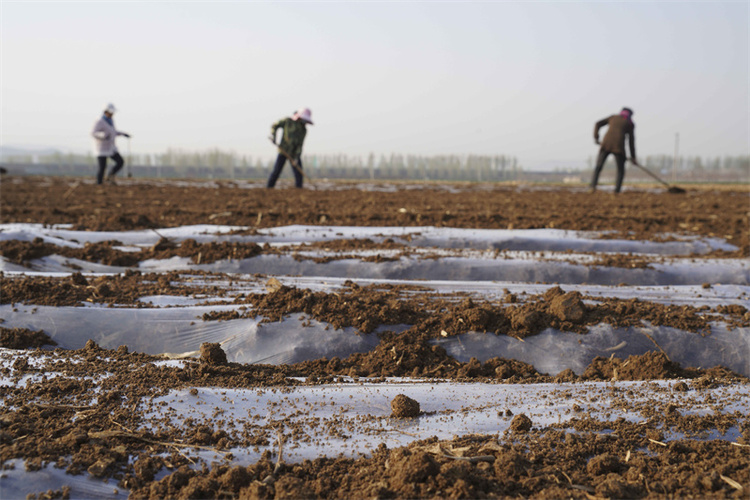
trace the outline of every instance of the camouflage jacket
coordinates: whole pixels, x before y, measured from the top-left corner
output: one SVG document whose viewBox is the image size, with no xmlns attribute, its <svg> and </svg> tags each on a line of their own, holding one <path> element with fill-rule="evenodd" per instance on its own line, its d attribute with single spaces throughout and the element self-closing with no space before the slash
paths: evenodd
<svg viewBox="0 0 750 500">
<path fill-rule="evenodd" d="M 304 121 L 300 120 L 295 121 L 288 117 L 275 122 L 271 127 L 271 135 L 275 140 L 277 128 L 283 128 L 283 136 L 278 147 L 294 158 L 298 158 L 301 156 L 303 143 L 306 135 L 306 125 Z"/>
</svg>

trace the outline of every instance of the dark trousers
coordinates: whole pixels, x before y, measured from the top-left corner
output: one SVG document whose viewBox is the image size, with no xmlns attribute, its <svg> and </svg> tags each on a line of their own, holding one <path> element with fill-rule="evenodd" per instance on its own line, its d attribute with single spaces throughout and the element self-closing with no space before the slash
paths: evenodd
<svg viewBox="0 0 750 500">
<path fill-rule="evenodd" d="M 267 184 L 267 188 L 273 188 L 276 183 L 287 160 L 287 157 L 281 153 L 279 153 L 276 160 L 273 170 L 268 179 Z M 299 168 L 295 168 L 292 164 L 292 170 L 295 177 L 295 186 L 298 188 L 302 188 L 303 184 L 302 163 L 301 158 L 297 158 L 296 163 Z"/>
<path fill-rule="evenodd" d="M 609 154 L 613 154 L 615 158 L 617 169 L 615 192 L 620 193 L 625 171 L 625 162 L 626 158 L 624 154 L 612 153 L 603 149 L 600 149 L 591 184 L 591 189 L 596 189 L 599 176 Z"/>
<path fill-rule="evenodd" d="M 107 158 L 106 156 L 97 156 L 98 164 L 97 183 L 102 184 L 106 168 Z M 121 170 L 124 164 L 124 160 L 118 152 L 116 152 L 110 157 L 115 161 L 115 165 L 111 170 L 109 175 L 113 176 L 119 171 Z"/>
</svg>

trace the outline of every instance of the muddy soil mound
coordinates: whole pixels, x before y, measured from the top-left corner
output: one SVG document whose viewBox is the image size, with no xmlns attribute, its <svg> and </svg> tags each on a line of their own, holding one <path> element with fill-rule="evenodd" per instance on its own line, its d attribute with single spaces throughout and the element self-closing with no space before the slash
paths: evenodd
<svg viewBox="0 0 750 500">
<path fill-rule="evenodd" d="M 22 303 L 46 306 L 80 306 L 84 303 L 91 303 L 127 305 L 137 307 L 149 307 L 147 303 L 139 302 L 142 296 L 158 295 L 190 296 L 197 292 L 194 288 L 179 284 L 183 278 L 177 272 L 157 273 L 143 273 L 133 270 L 129 270 L 122 274 L 97 276 L 88 278 L 77 272 L 67 277 L 23 276 L 4 276 L 0 283 L 0 304 Z M 205 291 L 221 297 L 226 292 L 218 287 L 206 287 Z"/>
<path fill-rule="evenodd" d="M 0 254 L 11 262 L 28 267 L 30 261 L 50 255 L 55 255 L 112 266 L 127 267 L 137 266 L 141 261 L 152 259 L 169 259 L 176 256 L 190 258 L 194 264 L 205 264 L 219 260 L 251 258 L 265 252 L 260 246 L 254 243 L 218 242 L 198 243 L 192 239 L 187 239 L 179 245 L 167 239 L 162 239 L 152 247 L 133 252 L 114 248 L 123 244 L 118 241 L 109 241 L 88 243 L 82 248 L 59 246 L 45 242 L 40 238 L 35 238 L 32 242 L 13 240 L 0 241 Z M 268 248 L 266 253 L 277 253 Z"/>
<path fill-rule="evenodd" d="M 346 239 L 287 245 L 282 247 L 238 242 L 218 242 L 198 243 L 191 238 L 180 243 L 164 238 L 149 248 L 142 248 L 134 251 L 117 248 L 123 244 L 115 240 L 87 243 L 82 249 L 45 243 L 40 237 L 30 241 L 8 240 L 0 241 L 0 255 L 12 263 L 31 268 L 34 260 L 53 255 L 111 266 L 126 267 L 137 267 L 141 262 L 151 259 L 169 259 L 176 256 L 187 258 L 194 264 L 208 264 L 223 260 L 234 260 L 250 258 L 260 255 L 289 255 L 297 261 L 310 261 L 318 263 L 325 263 L 346 259 L 355 259 L 365 262 L 393 262 L 405 257 L 413 259 L 436 259 L 445 256 L 451 249 L 442 249 L 440 254 L 433 252 L 422 252 L 417 248 L 395 242 L 390 237 L 381 242 L 375 242 L 370 239 Z M 652 268 L 653 264 L 666 260 L 663 256 L 644 257 L 631 254 L 615 254 L 603 256 L 599 253 L 575 252 L 579 254 L 594 256 L 593 260 L 575 263 L 594 268 L 600 267 L 641 268 Z M 370 252 L 389 252 L 388 257 L 378 253 L 372 255 L 362 255 L 363 251 Z M 327 255 L 307 254 L 316 251 L 332 252 Z M 713 252 L 696 257 L 717 257 L 717 253 Z M 539 260 L 559 262 L 559 259 L 543 258 Z M 725 251 L 721 256 L 730 256 Z"/>
<path fill-rule="evenodd" d="M 403 244 L 396 243 L 390 239 L 377 243 L 369 239 L 360 240 L 354 239 L 307 243 L 296 245 L 290 245 L 282 249 L 268 245 L 261 246 L 252 242 L 216 242 L 198 243 L 192 239 L 187 239 L 179 243 L 163 237 L 150 248 L 142 248 L 135 251 L 116 248 L 123 244 L 116 240 L 88 243 L 82 248 L 67 247 L 45 242 L 39 237 L 31 241 L 8 240 L 0 241 L 0 255 L 13 263 L 30 268 L 33 260 L 53 255 L 111 266 L 126 267 L 136 267 L 142 262 L 150 259 L 165 260 L 176 256 L 187 258 L 194 264 L 208 264 L 222 260 L 236 260 L 250 258 L 263 254 L 280 255 L 285 252 L 289 254 L 297 261 L 309 260 L 318 263 L 324 263 L 345 259 L 358 259 L 364 262 L 375 262 L 396 261 L 402 257 L 415 255 L 415 250 Z M 386 257 L 379 254 L 363 256 L 356 253 L 364 250 L 399 251 L 396 255 Z M 331 255 L 321 256 L 307 256 L 300 252 L 308 252 L 318 250 L 336 253 Z M 419 255 L 420 258 L 434 258 L 434 254 Z"/>
<path fill-rule="evenodd" d="M 595 358 L 582 375 L 585 380 L 636 380 L 669 379 L 686 377 L 690 375 L 689 370 L 683 370 L 678 364 L 671 361 L 664 353 L 654 351 L 638 356 L 631 356 L 624 360 L 616 358 L 605 358 L 599 357 Z"/>
<path fill-rule="evenodd" d="M 512 439 L 489 436 L 474 436 L 446 441 L 434 439 L 412 443 L 407 447 L 388 449 L 382 444 L 370 458 L 352 459 L 325 458 L 294 464 L 274 463 L 270 457 L 248 467 L 215 466 L 208 471 L 197 471 L 184 467 L 158 481 L 132 491 L 131 499 L 178 498 L 299 498 L 305 497 L 394 498 L 586 498 L 703 497 L 728 498 L 742 496 L 742 485 L 750 482 L 750 455 L 742 448 L 725 441 L 704 442 L 681 439 L 662 446 L 653 444 L 648 436 L 654 428 L 620 425 L 616 434 L 574 433 L 553 430 L 514 434 Z M 692 467 L 681 467 L 689 461 Z"/>
<path fill-rule="evenodd" d="M 686 305 L 671 305 L 633 299 L 586 297 L 577 292 L 567 292 L 559 287 L 553 287 L 543 294 L 518 297 L 507 293 L 501 302 L 467 298 L 457 301 L 460 296 L 438 294 L 425 287 L 381 284 L 361 286 L 348 280 L 339 292 L 317 292 L 283 285 L 273 278 L 268 280 L 265 293 L 241 293 L 234 296 L 233 304 L 249 306 L 244 312 L 236 311 L 209 312 L 203 315 L 204 321 L 262 316 L 265 321 L 276 322 L 293 313 L 301 313 L 336 328 L 355 327 L 362 333 L 369 333 L 384 325 L 412 325 L 404 335 L 416 342 L 422 337 L 429 339 L 458 335 L 471 331 L 491 333 L 522 338 L 535 335 L 548 328 L 585 334 L 591 326 L 604 323 L 617 327 L 629 327 L 650 325 L 671 327 L 704 335 L 709 334 L 711 321 L 725 322 L 730 328 L 750 326 L 750 313 L 742 306 L 695 307 Z M 68 277 L 9 276 L 0 281 L 0 303 L 19 303 L 56 306 L 77 306 L 86 302 L 143 307 L 150 305 L 139 301 L 140 297 L 152 295 L 201 296 L 225 297 L 229 293 L 226 287 L 208 284 L 196 285 L 178 272 L 158 273 L 142 273 L 134 270 L 117 275 L 88 278 L 77 272 Z M 208 278 L 225 276 L 193 272 Z"/>
<path fill-rule="evenodd" d="M 54 346 L 58 344 L 53 340 L 43 331 L 33 331 L 23 328 L 8 328 L 0 327 L 0 347 L 11 349 L 32 349 L 47 346 Z"/>
<path fill-rule="evenodd" d="M 424 317 L 427 298 L 423 297 L 406 300 L 404 292 L 421 291 L 422 287 L 399 285 L 371 285 L 362 287 L 352 282 L 346 282 L 342 293 L 313 292 L 309 290 L 283 286 L 271 289 L 268 293 L 250 294 L 237 297 L 234 302 L 238 304 L 251 304 L 253 308 L 249 315 L 263 315 L 267 321 L 275 322 L 292 313 L 304 313 L 320 321 L 328 323 L 335 328 L 353 326 L 363 333 L 370 333 L 380 325 L 413 324 Z"/>
<path fill-rule="evenodd" d="M 253 305 L 247 316 L 262 315 L 270 321 L 278 321 L 290 313 L 303 313 L 337 328 L 352 326 L 367 334 L 380 325 L 414 325 L 413 330 L 434 338 L 457 335 L 471 331 L 501 334 L 522 338 L 537 334 L 548 328 L 585 334 L 592 325 L 606 323 L 616 327 L 644 326 L 647 322 L 652 325 L 671 327 L 702 334 L 710 333 L 710 322 L 715 321 L 726 321 L 730 327 L 750 326 L 750 315 L 743 306 L 729 308 L 721 306 L 711 314 L 709 307 L 677 306 L 632 299 L 585 297 L 578 292 L 566 292 L 559 287 L 553 287 L 543 294 L 527 296 L 522 304 L 517 296 L 506 296 L 502 303 L 468 298 L 457 302 L 451 297 L 427 293 L 418 294 L 411 287 L 390 287 L 384 290 L 382 285 L 360 286 L 349 281 L 341 293 L 314 292 L 283 286 L 262 294 L 248 294 L 236 297 L 235 303 Z M 587 305 L 583 299 L 594 300 L 598 303 Z"/>
<path fill-rule="evenodd" d="M 143 259 L 168 259 L 174 256 L 188 257 L 196 264 L 209 263 L 225 259 L 241 259 L 253 257 L 265 252 L 257 243 L 219 242 L 198 243 L 192 239 L 188 239 L 177 245 L 163 238 L 140 258 Z"/>
</svg>

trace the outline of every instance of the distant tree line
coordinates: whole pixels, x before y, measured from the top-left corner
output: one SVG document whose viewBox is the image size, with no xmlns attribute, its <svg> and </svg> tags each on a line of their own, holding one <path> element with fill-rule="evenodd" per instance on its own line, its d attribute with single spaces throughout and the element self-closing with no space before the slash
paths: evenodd
<svg viewBox="0 0 750 500">
<path fill-rule="evenodd" d="M 437 155 L 431 156 L 395 154 L 378 156 L 372 153 L 365 157 L 344 155 L 303 155 L 303 164 L 307 174 L 315 178 L 370 180 L 502 181 L 533 180 L 534 173 L 524 171 L 516 157 L 501 155 Z M 217 149 L 196 152 L 177 149 L 169 149 L 161 154 L 137 154 L 126 158 L 127 167 L 135 177 L 254 179 L 266 179 L 273 167 L 274 157 L 256 158 Z M 697 156 L 681 156 L 676 159 L 670 155 L 653 155 L 640 159 L 642 165 L 672 180 L 702 180 L 737 179 L 750 181 L 750 156 L 730 156 L 706 158 Z M 57 153 L 38 155 L 28 154 L 3 157 L 3 165 L 16 166 L 22 171 L 29 174 L 90 175 L 96 170 L 96 158 L 90 154 Z M 578 167 L 557 167 L 552 173 L 560 176 L 569 175 L 587 177 L 594 167 L 595 157 L 590 157 Z M 606 177 L 613 172 L 614 159 L 610 157 L 603 173 Z M 637 170 L 629 168 L 628 179 L 640 176 Z M 291 177 L 291 169 L 287 167 L 283 175 Z"/>
<path fill-rule="evenodd" d="M 732 171 L 746 172 L 750 171 L 750 156 L 730 156 L 707 158 L 696 156 L 678 156 L 675 160 L 675 157 L 670 155 L 652 155 L 644 158 L 640 158 L 639 161 L 642 165 L 648 168 L 660 171 L 671 171 L 675 169 L 679 172 L 709 172 Z M 588 165 L 590 169 L 594 168 L 595 159 L 589 156 Z M 611 156 L 608 159 L 608 165 L 614 165 L 614 160 Z"/>
<path fill-rule="evenodd" d="M 340 179 L 429 180 L 501 181 L 515 179 L 522 170 L 516 158 L 508 156 L 456 155 L 425 156 L 392 154 L 388 156 L 371 154 L 365 157 L 342 155 L 303 155 L 302 160 L 306 173 L 314 177 Z M 165 153 L 133 155 L 125 160 L 136 177 L 173 177 L 246 178 L 266 178 L 272 169 L 275 158 L 255 158 L 216 149 L 199 152 L 169 149 Z M 92 172 L 96 165 L 96 158 L 92 155 L 54 153 L 46 155 L 14 155 L 3 159 L 6 164 L 46 167 L 56 166 L 61 174 L 78 175 Z"/>
<path fill-rule="evenodd" d="M 303 165 L 315 176 L 325 178 L 403 180 L 443 180 L 466 181 L 498 181 L 515 179 L 522 170 L 515 157 L 501 155 L 493 156 L 471 155 L 442 155 L 430 156 L 394 154 L 377 156 L 372 153 L 365 158 L 345 155 L 303 155 Z"/>
<path fill-rule="evenodd" d="M 644 158 L 639 158 L 639 163 L 655 174 L 667 180 L 689 182 L 750 182 L 750 156 L 728 156 L 707 158 L 698 156 L 680 156 L 676 158 L 672 155 L 651 155 Z M 593 171 L 595 164 L 595 157 L 588 157 L 586 164 L 586 168 L 556 167 L 553 172 L 559 175 L 587 177 Z M 650 176 L 627 163 L 626 167 L 628 180 L 650 180 Z M 614 177 L 615 171 L 615 160 L 611 155 L 605 164 L 602 174 L 602 178 Z"/>
</svg>

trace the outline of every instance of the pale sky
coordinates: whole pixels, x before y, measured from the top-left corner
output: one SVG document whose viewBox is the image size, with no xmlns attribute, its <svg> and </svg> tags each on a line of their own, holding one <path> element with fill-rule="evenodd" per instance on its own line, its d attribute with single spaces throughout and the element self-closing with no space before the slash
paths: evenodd
<svg viewBox="0 0 750 500">
<path fill-rule="evenodd" d="M 308 129 L 305 154 L 502 154 L 516 156 L 525 168 L 586 159 L 597 152 L 592 136 L 594 123 L 628 105 L 635 111 L 637 155 L 672 154 L 676 133 L 680 133 L 680 154 L 704 157 L 749 154 L 748 1 L 734 2 L 148 2 L 0 1 L 0 75 L 1 93 L 0 146 L 53 147 L 76 152 L 91 151 L 90 130 L 108 102 L 116 104 L 116 128 L 132 134 L 132 153 L 158 153 L 170 148 L 198 151 L 216 147 L 255 157 L 270 157 L 276 152 L 267 139 L 271 123 L 300 107 L 311 107 L 315 125 Z M 126 140 L 118 140 L 122 152 Z"/>
</svg>

